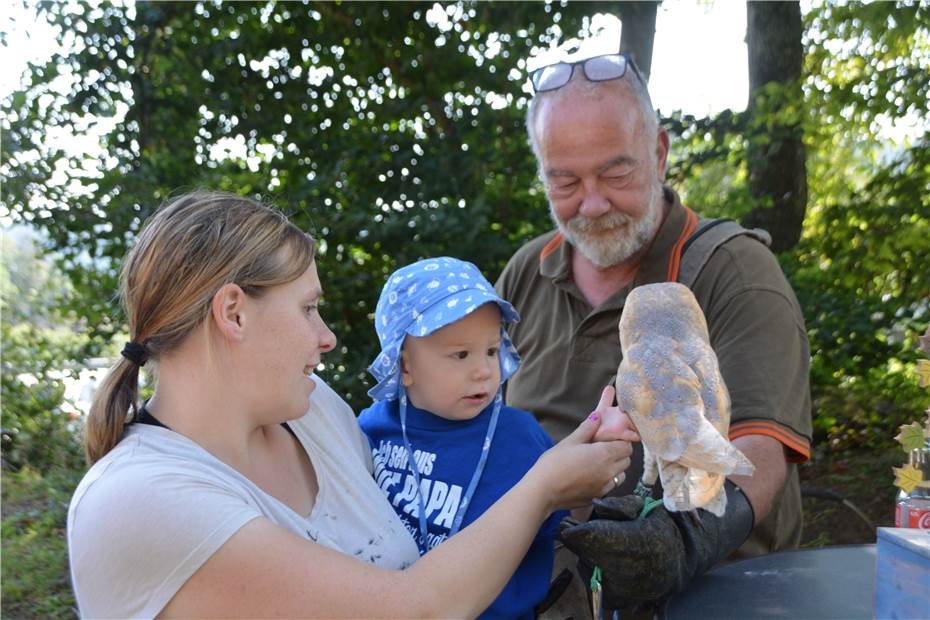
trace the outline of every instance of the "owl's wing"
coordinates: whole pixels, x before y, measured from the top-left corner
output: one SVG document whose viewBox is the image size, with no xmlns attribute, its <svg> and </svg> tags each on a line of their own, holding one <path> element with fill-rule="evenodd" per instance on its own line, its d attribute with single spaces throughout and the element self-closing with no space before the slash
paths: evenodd
<svg viewBox="0 0 930 620">
<path fill-rule="evenodd" d="M 708 397 L 707 381 L 702 381 L 679 353 L 681 349 L 676 342 L 660 337 L 647 341 L 642 341 L 629 347 L 618 369 L 618 404 L 631 416 L 643 441 L 656 456 L 666 461 L 677 461 L 683 466 L 726 475 L 733 473 L 752 474 L 753 466 L 728 440 L 706 416 L 705 402 L 710 402 L 716 409 L 710 414 L 715 420 L 728 423 L 729 400 L 722 379 L 709 382 L 714 391 L 713 398 Z M 723 408 L 722 414 L 717 408 Z"/>
<path fill-rule="evenodd" d="M 691 366 L 699 379 L 701 399 L 704 404 L 704 414 L 710 428 L 702 427 L 702 432 L 688 447 L 682 456 L 682 463 L 694 468 L 705 470 L 711 474 L 735 474 L 752 475 L 754 467 L 741 451 L 731 445 L 728 438 L 731 406 L 729 394 L 719 369 L 718 359 L 709 344 L 700 339 L 691 339 L 685 346 L 690 354 Z"/>
<path fill-rule="evenodd" d="M 643 441 L 657 457 L 667 461 L 678 461 L 701 425 L 707 423 L 704 419 L 704 405 L 700 395 L 700 382 L 695 374 L 676 352 L 677 344 L 669 339 L 658 336 L 648 342 L 642 341 L 627 348 L 618 369 L 617 388 L 619 406 L 631 416 Z"/>
<path fill-rule="evenodd" d="M 703 423 L 699 425 L 697 431 L 691 439 L 678 460 L 680 464 L 712 473 L 727 475 L 734 473 L 749 475 L 754 471 L 754 465 L 736 448 L 707 420 L 702 420 Z"/>
<path fill-rule="evenodd" d="M 698 338 L 693 338 L 685 345 L 690 363 L 692 368 L 699 379 L 701 387 L 701 397 L 705 407 L 705 416 L 712 425 L 724 436 L 728 433 L 730 418 L 730 397 L 724 381 L 720 372 L 716 355 L 708 343 Z"/>
</svg>

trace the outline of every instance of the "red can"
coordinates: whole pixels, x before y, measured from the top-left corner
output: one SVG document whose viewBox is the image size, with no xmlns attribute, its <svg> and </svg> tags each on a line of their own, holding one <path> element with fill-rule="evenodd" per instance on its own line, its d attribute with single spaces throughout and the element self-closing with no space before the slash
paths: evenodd
<svg viewBox="0 0 930 620">
<path fill-rule="evenodd" d="M 896 504 L 895 527 L 912 528 L 930 530 L 930 500 L 922 498 L 916 498 L 910 497 Z"/>
<path fill-rule="evenodd" d="M 906 493 L 902 490 L 897 497 L 895 515 L 895 527 L 930 530 L 930 448 L 925 447 L 911 450 L 909 454 L 909 465 L 921 472 L 922 480 L 914 487 L 910 493 Z"/>
</svg>

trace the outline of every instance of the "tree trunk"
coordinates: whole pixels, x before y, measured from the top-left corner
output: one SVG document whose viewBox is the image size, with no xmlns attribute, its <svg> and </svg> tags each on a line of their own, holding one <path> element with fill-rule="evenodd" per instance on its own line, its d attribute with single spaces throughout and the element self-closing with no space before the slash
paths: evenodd
<svg viewBox="0 0 930 620">
<path fill-rule="evenodd" d="M 803 98 L 800 79 L 803 59 L 801 10 L 797 2 L 751 2 L 747 3 L 747 39 L 750 85 L 748 111 L 750 118 L 747 136 L 748 142 L 747 158 L 750 191 L 756 206 L 741 220 L 744 226 L 764 228 L 772 234 L 772 251 L 779 252 L 795 247 L 800 237 L 807 203 L 806 157 L 802 129 Z"/>
<path fill-rule="evenodd" d="M 647 83 L 650 75 L 654 41 L 657 9 L 660 2 L 652 1 L 622 1 L 618 3 L 622 26 L 621 33 L 620 51 L 630 54 Z"/>
</svg>

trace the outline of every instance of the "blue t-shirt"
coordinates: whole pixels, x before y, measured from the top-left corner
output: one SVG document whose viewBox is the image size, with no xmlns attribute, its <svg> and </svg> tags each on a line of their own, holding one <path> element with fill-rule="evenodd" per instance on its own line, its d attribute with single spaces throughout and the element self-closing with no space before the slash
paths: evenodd
<svg viewBox="0 0 930 620">
<path fill-rule="evenodd" d="M 478 461 L 493 408 L 493 403 L 472 420 L 448 420 L 407 404 L 407 433 L 420 474 L 427 524 L 429 549 L 447 538 L 460 501 L 468 486 Z M 476 519 L 521 479 L 543 452 L 552 446 L 552 441 L 530 413 L 504 406 L 501 410 L 484 471 L 462 520 L 462 528 Z M 425 553 L 419 532 L 418 503 L 415 480 L 407 465 L 407 456 L 400 425 L 397 401 L 380 401 L 361 412 L 358 421 L 371 442 L 375 479 L 420 547 L 421 553 Z M 565 512 L 556 512 L 546 520 L 515 573 L 502 592 L 480 618 L 533 618 L 533 609 L 547 593 L 554 557 L 554 545 L 558 524 Z"/>
</svg>

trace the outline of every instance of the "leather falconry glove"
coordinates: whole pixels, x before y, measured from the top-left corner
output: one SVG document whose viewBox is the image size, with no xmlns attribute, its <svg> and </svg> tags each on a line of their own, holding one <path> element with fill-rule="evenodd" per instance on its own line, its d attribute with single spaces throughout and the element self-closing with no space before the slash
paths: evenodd
<svg viewBox="0 0 930 620">
<path fill-rule="evenodd" d="M 590 577 L 594 564 L 601 568 L 605 608 L 617 609 L 654 603 L 685 588 L 690 581 L 733 553 L 748 537 L 754 523 L 753 509 L 743 492 L 728 479 L 725 484 L 727 503 L 724 514 L 718 517 L 703 509 L 684 512 L 669 512 L 661 504 L 643 518 L 638 517 L 644 503 L 642 497 L 631 495 L 593 500 L 595 508 L 590 521 L 578 524 L 563 520 L 560 536 L 565 545 L 579 556 L 579 572 Z"/>
</svg>

